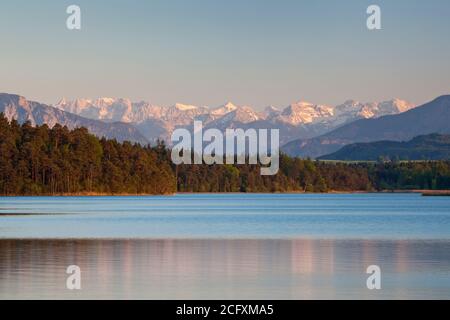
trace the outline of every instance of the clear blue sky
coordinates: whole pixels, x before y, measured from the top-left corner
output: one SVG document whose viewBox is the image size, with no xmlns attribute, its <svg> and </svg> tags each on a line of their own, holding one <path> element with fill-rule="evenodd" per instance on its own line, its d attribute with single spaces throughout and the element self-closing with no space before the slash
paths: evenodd
<svg viewBox="0 0 450 320">
<path fill-rule="evenodd" d="M 99 0 L 43 1 L 13 0 L 0 3 L 0 92 L 19 93 L 31 99 L 52 103 L 64 96 L 68 98 L 109 96 L 148 100 L 157 104 L 169 105 L 179 102 L 214 106 L 230 101 L 262 108 L 268 105 L 284 106 L 294 101 L 303 100 L 327 104 L 338 104 L 349 98 L 365 101 L 375 101 L 397 97 L 420 103 L 450 91 L 450 0 L 371 0 L 316 0 L 312 1 L 290 0 L 149 0 L 107 1 Z M 82 31 L 70 31 L 66 29 L 66 6 L 77 3 L 82 9 Z M 369 4 L 379 4 L 382 10 L 382 31 L 369 31 L 366 27 L 366 9 Z"/>
</svg>

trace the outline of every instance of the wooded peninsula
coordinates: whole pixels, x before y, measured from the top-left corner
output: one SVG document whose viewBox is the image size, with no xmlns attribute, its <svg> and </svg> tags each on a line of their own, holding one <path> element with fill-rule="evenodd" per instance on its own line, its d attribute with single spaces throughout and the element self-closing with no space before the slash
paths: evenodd
<svg viewBox="0 0 450 320">
<path fill-rule="evenodd" d="M 366 162 L 331 162 L 294 158 L 281 154 L 280 159 L 280 170 L 276 176 L 260 176 L 260 165 L 174 165 L 171 160 L 171 152 L 162 141 L 155 146 L 146 146 L 113 140 L 100 139 L 91 134 L 84 127 L 72 130 L 57 124 L 52 129 L 45 125 L 33 127 L 30 123 L 20 124 L 14 120 L 10 122 L 0 113 L 0 195 L 118 195 L 173 194 L 177 192 L 265 192 L 269 193 L 280 192 L 366 192 L 396 190 L 450 190 L 450 161 L 428 161 L 412 162 L 390 161 Z"/>
</svg>

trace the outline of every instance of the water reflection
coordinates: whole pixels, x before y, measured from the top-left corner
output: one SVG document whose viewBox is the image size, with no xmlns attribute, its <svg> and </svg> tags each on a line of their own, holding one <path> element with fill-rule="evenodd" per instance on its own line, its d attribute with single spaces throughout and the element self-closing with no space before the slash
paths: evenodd
<svg viewBox="0 0 450 320">
<path fill-rule="evenodd" d="M 343 299 L 360 298 L 365 299 L 426 298 L 450 299 L 450 241 L 421 241 L 317 240 L 300 239 L 296 240 L 0 240 L 0 299 L 28 298 L 41 299 L 57 298 L 66 299 L 90 299 L 95 298 L 116 299 Z M 371 291 L 366 288 L 366 267 L 374 263 L 382 268 L 382 291 Z M 66 289 L 66 267 L 73 264 L 80 266 L 82 271 L 82 291 L 71 291 Z"/>
</svg>

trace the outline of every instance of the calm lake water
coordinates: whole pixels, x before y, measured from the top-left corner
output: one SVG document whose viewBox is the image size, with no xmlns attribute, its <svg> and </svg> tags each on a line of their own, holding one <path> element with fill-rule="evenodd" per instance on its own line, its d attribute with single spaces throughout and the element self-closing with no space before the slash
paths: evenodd
<svg viewBox="0 0 450 320">
<path fill-rule="evenodd" d="M 450 299 L 450 197 L 422 197 L 416 194 L 291 195 L 198 194 L 169 197 L 55 197 L 26 197 L 0 198 L 0 299 L 32 298 L 43 299 L 57 298 L 80 299 L 102 298 L 135 299 L 387 299 Z M 66 290 L 66 267 L 74 264 L 80 266 L 82 273 L 82 291 Z M 382 269 L 382 290 L 368 290 L 366 286 L 366 267 L 377 264 Z"/>
</svg>

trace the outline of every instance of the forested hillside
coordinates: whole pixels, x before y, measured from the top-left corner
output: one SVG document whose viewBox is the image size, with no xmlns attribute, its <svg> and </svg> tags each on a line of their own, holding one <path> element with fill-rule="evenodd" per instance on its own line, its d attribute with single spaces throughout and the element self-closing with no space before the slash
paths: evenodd
<svg viewBox="0 0 450 320">
<path fill-rule="evenodd" d="M 14 119 L 11 123 L 0 113 L 0 193 L 14 195 L 74 193 L 97 193 L 162 194 L 175 192 L 176 188 L 171 167 L 167 161 L 158 159 L 158 152 L 154 149 L 128 143 L 119 143 L 114 140 L 99 139 L 88 133 L 87 129 L 81 128 L 70 131 L 66 128 L 56 124 L 51 130 L 46 125 L 33 127 L 28 122 L 20 126 Z"/>
<path fill-rule="evenodd" d="M 320 160 L 333 160 L 352 161 L 365 160 L 373 161 L 381 159 L 388 160 L 450 160 L 450 135 L 431 134 L 431 135 L 420 136 L 406 142 L 388 141 L 380 141 L 368 143 L 358 143 L 345 146 L 335 153 L 319 157 Z"/>
<path fill-rule="evenodd" d="M 83 128 L 73 130 L 57 125 L 50 129 L 46 125 L 33 127 L 28 123 L 20 125 L 15 121 L 10 122 L 0 113 L 0 195 L 104 194 L 169 194 L 178 192 L 318 192 L 341 191 L 371 191 L 391 189 L 450 189 L 450 161 L 357 163 L 331 162 L 324 162 L 281 156 L 279 173 L 274 176 L 261 176 L 258 165 L 184 165 L 174 166 L 170 159 L 170 150 L 161 142 L 156 147 L 143 146 L 127 142 L 119 143 L 114 140 L 98 139 Z"/>
<path fill-rule="evenodd" d="M 317 158 L 337 151 L 346 145 L 357 143 L 363 143 L 379 141 L 406 141 L 421 135 L 427 135 L 435 133 L 440 134 L 450 134 L 450 95 L 445 95 L 437 98 L 430 102 L 400 114 L 384 116 L 376 119 L 365 119 L 356 121 L 340 127 L 321 136 L 306 140 L 302 139 L 292 141 L 280 148 L 288 154 L 294 156 L 310 157 Z"/>
</svg>

